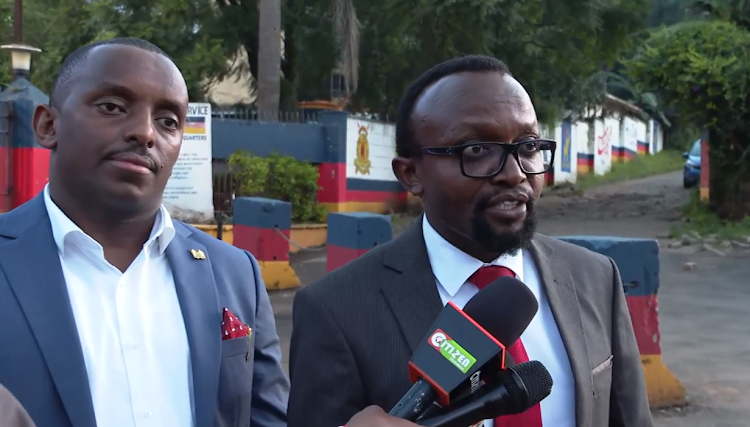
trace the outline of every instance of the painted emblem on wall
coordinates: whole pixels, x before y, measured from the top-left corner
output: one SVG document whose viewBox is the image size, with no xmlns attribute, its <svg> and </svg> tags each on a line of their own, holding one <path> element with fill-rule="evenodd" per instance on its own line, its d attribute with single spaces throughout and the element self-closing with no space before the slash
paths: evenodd
<svg viewBox="0 0 750 427">
<path fill-rule="evenodd" d="M 597 154 L 601 155 L 605 155 L 609 153 L 610 148 L 611 144 L 611 129 L 608 125 L 604 130 L 603 134 L 597 137 Z"/>
<path fill-rule="evenodd" d="M 369 158 L 369 143 L 368 138 L 369 126 L 358 125 L 358 127 L 357 154 L 354 164 L 356 173 L 364 175 L 369 175 L 370 173 L 371 162 Z"/>
<path fill-rule="evenodd" d="M 571 165 L 572 161 L 571 152 L 571 143 L 572 123 L 568 121 L 564 121 L 561 126 L 562 140 L 563 141 L 561 163 L 560 167 L 562 172 L 569 173 L 571 172 Z"/>
</svg>

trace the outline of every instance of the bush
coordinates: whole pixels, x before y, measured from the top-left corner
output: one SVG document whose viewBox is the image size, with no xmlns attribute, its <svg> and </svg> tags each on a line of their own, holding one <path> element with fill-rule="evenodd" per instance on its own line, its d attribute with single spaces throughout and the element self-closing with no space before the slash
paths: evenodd
<svg viewBox="0 0 750 427">
<path fill-rule="evenodd" d="M 682 123 L 691 123 L 709 131 L 710 156 L 710 185 L 711 207 L 720 218 L 741 222 L 750 212 L 750 101 L 750 55 L 750 32 L 730 22 L 713 21 L 683 23 L 653 31 L 634 57 L 625 63 L 630 75 L 641 89 L 656 89 L 669 107 L 674 108 Z"/>
<path fill-rule="evenodd" d="M 324 223 L 326 210 L 317 203 L 318 180 L 319 174 L 316 166 L 290 157 L 285 157 L 274 154 L 268 157 L 258 157 L 247 151 L 239 151 L 229 156 L 228 164 L 237 184 L 237 197 L 262 197 L 290 202 L 292 206 L 292 223 Z"/>
</svg>

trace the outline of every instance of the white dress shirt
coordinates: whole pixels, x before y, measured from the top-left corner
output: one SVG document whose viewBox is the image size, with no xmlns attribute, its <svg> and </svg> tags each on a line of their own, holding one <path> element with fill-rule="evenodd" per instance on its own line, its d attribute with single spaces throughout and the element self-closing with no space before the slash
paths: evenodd
<svg viewBox="0 0 750 427">
<path fill-rule="evenodd" d="M 543 289 L 539 275 L 532 257 L 525 251 L 519 251 L 516 256 L 503 256 L 488 264 L 484 263 L 460 250 L 444 239 L 430 224 L 424 214 L 422 226 L 426 247 L 439 294 L 444 305 L 451 301 L 461 308 L 478 292 L 478 288 L 467 280 L 480 268 L 487 265 L 497 265 L 511 269 L 519 280 L 525 283 L 534 294 L 539 304 L 539 310 L 521 337 L 530 360 L 540 361 L 550 372 L 554 383 L 551 394 L 541 402 L 542 421 L 544 427 L 575 427 L 575 385 L 571 366 L 560 333 Z M 484 427 L 493 427 L 494 421 L 485 419 Z"/>
<path fill-rule="evenodd" d="M 176 234 L 167 210 L 161 207 L 149 239 L 137 257 L 124 273 L 106 261 L 102 246 L 84 232 L 64 214 L 52 200 L 47 186 L 44 191 L 44 198 L 64 275 L 85 363 L 97 426 L 105 427 L 191 427 L 194 423 L 191 395 L 190 353 L 185 327 L 172 273 L 164 251 Z"/>
</svg>

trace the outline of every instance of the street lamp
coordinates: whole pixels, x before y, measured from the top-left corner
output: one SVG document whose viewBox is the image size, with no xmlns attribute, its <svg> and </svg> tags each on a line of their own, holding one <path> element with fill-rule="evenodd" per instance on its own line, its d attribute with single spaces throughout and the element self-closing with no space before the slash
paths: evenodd
<svg viewBox="0 0 750 427">
<path fill-rule="evenodd" d="M 12 68 L 16 79 L 22 77 L 28 79 L 30 73 L 32 53 L 37 53 L 41 52 L 41 49 L 22 44 L 9 44 L 0 46 L 0 49 L 9 50 L 11 53 L 11 58 Z"/>
</svg>

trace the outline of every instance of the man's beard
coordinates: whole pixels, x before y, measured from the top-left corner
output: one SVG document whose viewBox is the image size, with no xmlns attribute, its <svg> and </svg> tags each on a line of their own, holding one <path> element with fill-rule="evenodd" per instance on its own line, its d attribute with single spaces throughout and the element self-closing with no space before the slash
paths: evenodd
<svg viewBox="0 0 750 427">
<path fill-rule="evenodd" d="M 473 236 L 476 242 L 488 251 L 502 255 L 506 255 L 515 256 L 519 250 L 528 249 L 536 231 L 537 222 L 535 214 L 534 205 L 533 201 L 529 201 L 526 206 L 526 214 L 521 229 L 515 232 L 501 233 L 497 233 L 489 223 L 484 213 L 485 205 L 480 203 L 475 210 L 471 222 Z"/>
</svg>

